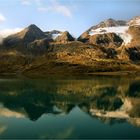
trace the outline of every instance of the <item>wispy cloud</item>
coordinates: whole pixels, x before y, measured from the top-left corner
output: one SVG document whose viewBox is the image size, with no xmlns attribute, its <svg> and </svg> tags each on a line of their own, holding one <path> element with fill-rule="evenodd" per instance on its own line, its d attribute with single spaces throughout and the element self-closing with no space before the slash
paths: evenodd
<svg viewBox="0 0 140 140">
<path fill-rule="evenodd" d="M 21 4 L 24 5 L 31 5 L 32 1 L 30 0 L 21 0 Z"/>
<path fill-rule="evenodd" d="M 42 0 L 21 0 L 21 4 L 27 6 L 34 5 L 34 4 L 38 6 L 40 6 L 44 3 L 43 2 Z"/>
<path fill-rule="evenodd" d="M 0 36 L 3 37 L 3 38 L 15 33 L 16 33 L 22 30 L 24 28 L 16 28 L 12 29 L 4 29 L 0 31 Z"/>
<path fill-rule="evenodd" d="M 72 17 L 72 12 L 70 7 L 63 4 L 59 2 L 57 1 L 59 0 L 48 0 L 49 4 L 50 5 L 46 5 L 45 2 L 45 0 L 21 0 L 21 4 L 24 5 L 28 6 L 31 5 L 35 4 L 37 9 L 39 10 L 37 11 L 46 12 L 53 12 L 58 13 L 64 16 L 68 17 Z"/>
<path fill-rule="evenodd" d="M 5 16 L 0 13 L 0 22 L 3 22 L 7 19 L 4 17 Z"/>
<path fill-rule="evenodd" d="M 46 6 L 47 7 L 43 6 L 39 7 L 38 9 L 39 11 L 48 12 L 55 12 L 63 15 L 68 17 L 72 17 L 72 13 L 69 7 L 62 4 L 58 3 L 59 2 L 55 0 L 51 0 L 50 3 L 50 5 L 48 7 Z"/>
<path fill-rule="evenodd" d="M 43 3 L 42 0 L 35 0 L 36 5 L 41 6 L 42 6 Z"/>
</svg>

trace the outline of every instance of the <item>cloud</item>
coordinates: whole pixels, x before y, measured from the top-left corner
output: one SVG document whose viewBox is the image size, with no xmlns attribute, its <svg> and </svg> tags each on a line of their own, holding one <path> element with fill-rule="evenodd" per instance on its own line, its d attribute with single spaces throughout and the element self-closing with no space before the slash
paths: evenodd
<svg viewBox="0 0 140 140">
<path fill-rule="evenodd" d="M 4 38 L 12 34 L 14 34 L 21 31 L 22 30 L 24 29 L 22 28 L 16 28 L 12 29 L 6 29 L 0 30 L 0 43 L 1 45 L 3 41 L 3 37 Z"/>
<path fill-rule="evenodd" d="M 53 12 L 58 13 L 67 17 L 72 17 L 72 11 L 71 13 L 70 7 L 67 6 L 60 3 L 56 0 L 48 0 L 49 4 L 48 6 L 45 6 L 45 0 L 21 0 L 21 4 L 24 5 L 28 6 L 31 5 L 36 5 L 36 9 L 37 7 L 38 11 L 45 12 Z"/>
<path fill-rule="evenodd" d="M 27 6 L 35 4 L 35 5 L 40 6 L 42 5 L 42 0 L 21 0 L 21 4 Z"/>
<path fill-rule="evenodd" d="M 21 0 L 21 4 L 24 5 L 31 5 L 31 2 L 33 1 L 29 0 Z"/>
<path fill-rule="evenodd" d="M 43 4 L 42 0 L 35 0 L 36 5 L 41 6 Z"/>
<path fill-rule="evenodd" d="M 3 38 L 15 33 L 16 33 L 22 30 L 22 28 L 16 28 L 12 29 L 6 29 L 0 30 L 0 36 L 3 37 Z"/>
<path fill-rule="evenodd" d="M 44 12 L 53 12 L 61 14 L 67 17 L 72 17 L 72 13 L 69 7 L 66 6 L 59 3 L 55 0 L 51 0 L 50 2 L 50 6 L 47 7 L 46 5 L 46 7 L 44 6 L 39 7 L 38 10 Z"/>
<path fill-rule="evenodd" d="M 5 15 L 0 14 L 0 22 L 3 22 L 7 19 L 3 16 Z"/>
</svg>

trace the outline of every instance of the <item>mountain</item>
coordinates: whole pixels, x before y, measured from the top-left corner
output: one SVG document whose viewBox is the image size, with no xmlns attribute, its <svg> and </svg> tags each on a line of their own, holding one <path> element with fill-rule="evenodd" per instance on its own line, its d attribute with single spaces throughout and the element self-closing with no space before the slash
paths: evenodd
<svg viewBox="0 0 140 140">
<path fill-rule="evenodd" d="M 64 43 L 71 41 L 74 41 L 74 39 L 70 33 L 66 31 L 64 32 L 60 32 L 62 31 L 55 30 L 44 32 L 35 25 L 33 24 L 32 24 L 20 32 L 11 35 L 5 38 L 4 37 L 3 44 L 3 50 L 12 49 L 20 51 L 20 52 L 36 54 L 38 53 L 39 55 L 46 51 L 46 49 L 51 42 Z"/>
<path fill-rule="evenodd" d="M 110 27 L 123 26 L 127 25 L 127 22 L 123 20 L 115 20 L 111 18 L 110 18 L 106 20 L 101 22 L 100 23 L 96 25 L 91 27 L 89 30 L 100 28 Z"/>
<path fill-rule="evenodd" d="M 52 41 L 54 41 L 56 37 L 57 37 L 62 34 L 62 32 L 57 30 L 51 30 L 53 31 L 49 31 L 45 32 L 45 34 L 47 37 L 48 38 Z"/>
<path fill-rule="evenodd" d="M 66 43 L 70 41 L 74 41 L 75 40 L 73 36 L 67 31 L 61 32 L 63 31 L 53 30 L 51 31 L 49 31 L 45 32 L 45 35 L 48 36 L 46 37 L 50 39 L 50 41 L 53 41 L 61 43 Z"/>
<path fill-rule="evenodd" d="M 1 48 L 0 55 L 1 60 L 0 65 L 1 69 L 0 73 L 10 73 L 21 74 L 32 77 L 37 76 L 60 75 L 75 75 L 110 72 L 117 72 L 120 74 L 125 74 L 136 73 L 140 72 L 140 30 L 139 17 L 135 17 L 128 21 L 110 19 L 103 21 L 98 24 L 93 26 L 85 31 L 77 40 L 67 31 L 64 32 L 56 30 L 48 31 L 45 32 L 41 30 L 35 25 L 31 25 L 26 28 L 20 32 L 15 34 L 11 35 L 4 39 L 3 43 L 0 47 Z"/>
<path fill-rule="evenodd" d="M 121 37 L 114 33 L 107 33 L 105 34 L 100 34 L 94 35 L 89 38 L 89 41 L 90 43 L 102 46 L 113 47 L 117 47 L 121 46 L 121 45 L 123 41 L 121 38 Z"/>
<path fill-rule="evenodd" d="M 118 35 L 123 35 L 123 33 L 127 30 L 128 26 L 127 28 L 127 22 L 122 20 L 115 20 L 110 18 L 110 19 L 103 21 L 96 25 L 91 27 L 81 35 L 80 36 L 78 39 L 80 41 L 84 42 L 88 42 L 90 37 L 94 35 L 100 34 L 111 33 L 116 33 Z"/>
<path fill-rule="evenodd" d="M 140 25 L 140 16 L 137 16 L 133 18 L 127 22 L 127 25 L 131 26 L 136 25 Z"/>
<path fill-rule="evenodd" d="M 80 41 L 85 42 L 89 42 L 90 39 L 91 41 L 90 37 L 95 35 L 97 36 L 99 34 L 114 33 L 119 36 L 123 40 L 124 44 L 127 44 L 131 42 L 132 38 L 131 34 L 128 33 L 129 27 L 134 26 L 140 26 L 140 16 L 136 16 L 138 17 L 135 17 L 128 21 L 118 20 L 110 19 L 103 21 L 96 25 L 91 27 L 81 35 L 80 36 L 78 39 Z"/>
<path fill-rule="evenodd" d="M 23 46 L 27 46 L 27 44 L 32 42 L 37 39 L 41 39 L 46 37 L 43 31 L 40 30 L 42 29 L 39 29 L 36 25 L 32 24 L 26 28 L 20 32 L 19 32 L 15 34 L 11 35 L 4 39 L 4 44 L 6 47 L 11 46 L 17 45 L 16 46 L 19 44 L 21 45 L 22 44 Z"/>
<path fill-rule="evenodd" d="M 67 31 L 64 32 L 60 34 L 62 35 L 57 36 L 55 39 L 56 42 L 66 43 L 70 41 L 74 41 L 75 40 L 73 36 L 72 38 L 72 35 Z"/>
<path fill-rule="evenodd" d="M 117 57 L 123 59 L 131 60 L 135 61 L 140 60 L 139 54 L 140 54 L 139 48 L 140 38 L 139 39 L 140 33 L 140 17 L 138 16 L 137 16 L 128 21 L 118 20 L 110 19 L 103 21 L 98 24 L 94 26 L 93 26 L 84 32 L 78 39 L 80 41 L 85 42 L 83 43 L 88 43 L 96 45 L 103 46 L 110 48 L 114 48 L 117 53 Z"/>
</svg>

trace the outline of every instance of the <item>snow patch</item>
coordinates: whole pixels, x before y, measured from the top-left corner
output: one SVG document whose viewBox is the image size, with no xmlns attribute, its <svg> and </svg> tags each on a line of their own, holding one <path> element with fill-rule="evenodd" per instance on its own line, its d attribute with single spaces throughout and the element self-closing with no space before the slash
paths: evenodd
<svg viewBox="0 0 140 140">
<path fill-rule="evenodd" d="M 123 104 L 120 108 L 115 111 L 108 111 L 93 109 L 91 107 L 90 112 L 93 116 L 103 117 L 112 118 L 130 119 L 129 113 L 126 113 L 133 108 L 131 101 L 131 99 L 130 101 L 127 97 L 125 100 L 124 98 Z"/>
<path fill-rule="evenodd" d="M 55 39 L 59 36 L 63 35 L 60 33 L 56 34 L 52 34 L 52 38 Z"/>
<path fill-rule="evenodd" d="M 100 28 L 93 30 L 92 29 L 89 33 L 89 35 L 101 34 L 108 33 L 114 33 L 112 32 L 117 33 L 124 33 L 128 30 L 129 26 L 119 26 L 117 27 L 108 27 Z"/>
<path fill-rule="evenodd" d="M 130 43 L 132 39 L 132 36 L 130 34 L 126 33 L 119 33 L 121 34 L 117 34 L 123 39 L 125 45 Z"/>
<path fill-rule="evenodd" d="M 130 26 L 119 26 L 115 27 L 110 27 L 98 28 L 94 30 L 89 31 L 89 35 L 93 36 L 92 35 L 100 34 L 111 33 L 115 33 L 123 39 L 124 43 L 125 44 L 126 44 L 130 43 L 132 38 L 130 34 L 127 33 L 127 31 L 129 27 Z"/>
<path fill-rule="evenodd" d="M 118 111 L 120 110 L 116 111 L 109 111 L 111 112 L 107 111 L 92 109 L 90 109 L 90 113 L 94 116 L 103 117 L 112 118 L 116 118 L 125 119 L 129 118 L 129 115 L 124 111 Z"/>
</svg>

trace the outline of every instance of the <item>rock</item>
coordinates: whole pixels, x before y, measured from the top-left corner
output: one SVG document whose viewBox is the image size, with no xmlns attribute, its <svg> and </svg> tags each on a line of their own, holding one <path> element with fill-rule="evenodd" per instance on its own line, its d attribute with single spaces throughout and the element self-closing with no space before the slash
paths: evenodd
<svg viewBox="0 0 140 140">
<path fill-rule="evenodd" d="M 140 39 L 140 25 L 133 25 L 135 26 L 130 26 L 128 30 L 128 32 L 132 37 L 132 39 L 133 37 L 132 42 L 137 41 L 139 41 Z"/>
<path fill-rule="evenodd" d="M 108 33 L 106 34 L 100 34 L 94 35 L 89 38 L 89 43 L 98 45 L 103 46 L 112 47 L 116 46 L 117 47 L 121 46 L 121 45 L 123 41 L 119 36 L 114 33 Z"/>
<path fill-rule="evenodd" d="M 84 32 L 77 40 L 82 42 L 85 43 L 89 41 L 90 35 L 86 32 Z"/>
<path fill-rule="evenodd" d="M 126 49 L 126 51 L 128 54 L 130 60 L 135 61 L 135 62 L 140 60 L 140 45 L 139 47 L 135 47 Z M 138 48 L 139 48 L 139 49 L 138 50 Z"/>
<path fill-rule="evenodd" d="M 30 52 L 28 53 L 35 55 L 40 55 L 45 53 L 49 45 L 49 41 L 48 38 L 46 38 L 42 39 L 36 40 L 32 42 L 29 44 L 28 43 L 27 49 L 28 51 L 26 52 Z"/>
</svg>

